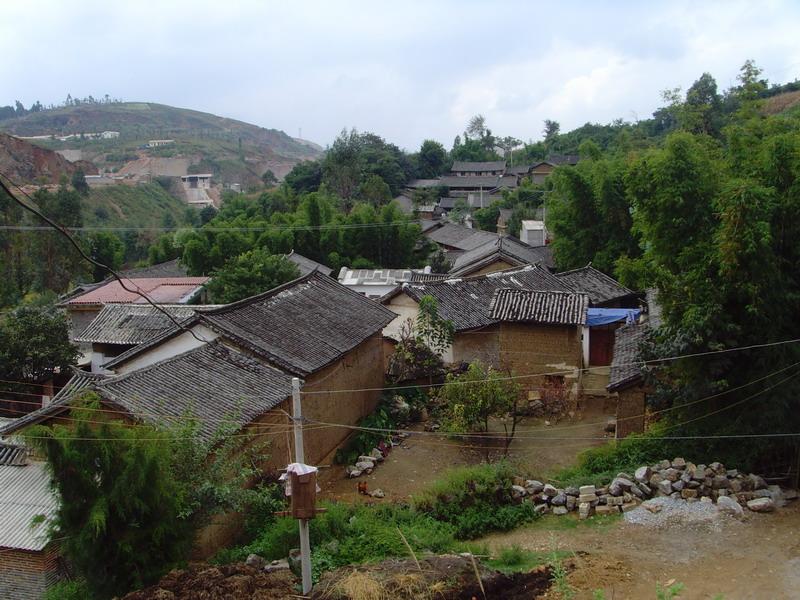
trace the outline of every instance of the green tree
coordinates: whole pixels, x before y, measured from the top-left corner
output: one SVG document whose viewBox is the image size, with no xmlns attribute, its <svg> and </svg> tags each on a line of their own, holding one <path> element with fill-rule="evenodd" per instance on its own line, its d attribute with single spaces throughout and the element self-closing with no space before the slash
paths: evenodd
<svg viewBox="0 0 800 600">
<path fill-rule="evenodd" d="M 378 175 L 373 174 L 366 178 L 359 188 L 359 195 L 361 199 L 376 206 L 381 206 L 389 202 L 392 198 L 390 188 L 382 178 Z"/>
<path fill-rule="evenodd" d="M 230 303 L 267 291 L 282 284 L 297 278 L 300 274 L 296 265 L 281 255 L 272 255 L 260 248 L 256 248 L 232 259 L 225 263 L 223 267 L 213 272 L 212 277 L 207 287 L 213 301 L 217 303 Z"/>
<path fill-rule="evenodd" d="M 334 193 L 348 203 L 355 195 L 361 180 L 362 167 L 361 160 L 361 139 L 357 131 L 353 129 L 352 131 L 343 130 L 334 142 L 326 154 L 323 167 L 323 181 L 330 189 Z"/>
<path fill-rule="evenodd" d="M 88 236 L 89 254 L 92 259 L 115 270 L 119 268 L 122 264 L 124 259 L 125 248 L 123 243 L 118 236 L 112 233 L 103 231 L 93 233 Z M 107 269 L 94 266 L 93 273 L 93 281 L 97 282 L 101 281 L 111 274 Z"/>
<path fill-rule="evenodd" d="M 275 185 L 278 181 L 278 180 L 273 171 L 268 169 L 262 174 L 261 179 L 265 187 L 271 187 Z"/>
<path fill-rule="evenodd" d="M 495 201 L 490 206 L 473 211 L 473 215 L 472 215 L 480 229 L 493 232 L 497 232 L 497 221 L 500 215 L 501 201 Z"/>
<path fill-rule="evenodd" d="M 70 367 L 75 365 L 79 354 L 78 349 L 69 342 L 69 324 L 63 313 L 43 308 L 21 307 L 3 317 L 0 321 L 0 380 L 0 394 L 3 391 L 34 394 L 20 396 L 23 400 L 15 405 L 13 401 L 4 402 L 7 416 L 18 417 L 22 414 L 33 410 L 35 406 L 30 404 L 30 399 L 42 391 L 36 387 L 51 379 L 56 372 L 68 372 Z M 3 398 L 17 397 L 15 393 L 2 394 Z"/>
<path fill-rule="evenodd" d="M 88 195 L 90 189 L 86 181 L 84 172 L 81 168 L 77 168 L 73 173 L 71 179 L 71 183 L 73 187 L 76 191 L 82 195 Z"/>
<path fill-rule="evenodd" d="M 420 148 L 418 159 L 418 172 L 420 178 L 430 179 L 438 177 L 446 171 L 448 164 L 447 153 L 443 145 L 433 140 L 424 140 Z"/>
<path fill-rule="evenodd" d="M 298 194 L 303 193 L 316 192 L 321 184 L 323 179 L 323 168 L 320 161 L 302 161 L 294 166 L 284 179 L 285 183 Z"/>
</svg>

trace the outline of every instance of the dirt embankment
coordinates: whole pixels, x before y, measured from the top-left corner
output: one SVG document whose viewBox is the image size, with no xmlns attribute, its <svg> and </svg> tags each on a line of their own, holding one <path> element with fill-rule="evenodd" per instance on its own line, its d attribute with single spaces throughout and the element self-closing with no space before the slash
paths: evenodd
<svg viewBox="0 0 800 600">
<path fill-rule="evenodd" d="M 82 168 L 85 174 L 94 174 L 98 171 L 92 164 L 86 161 L 82 161 L 78 164 L 70 162 L 56 152 L 34 145 L 26 141 L 0 132 L 0 171 L 18 183 L 36 183 L 42 181 L 53 184 L 58 183 L 62 175 L 71 176 L 78 167 Z"/>
</svg>

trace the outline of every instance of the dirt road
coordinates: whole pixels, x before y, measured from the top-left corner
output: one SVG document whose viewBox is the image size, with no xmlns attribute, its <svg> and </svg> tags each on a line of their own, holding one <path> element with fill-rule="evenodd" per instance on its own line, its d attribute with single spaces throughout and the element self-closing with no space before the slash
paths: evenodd
<svg viewBox="0 0 800 600">
<path fill-rule="evenodd" d="M 484 540 L 494 549 L 516 544 L 525 549 L 537 551 L 566 550 L 577 553 L 569 581 L 579 593 L 577 599 L 592 598 L 592 590 L 603 589 L 607 599 L 655 599 L 656 583 L 681 582 L 686 586 L 680 598 L 685 600 L 722 598 L 731 600 L 798 599 L 800 595 L 800 503 L 796 502 L 771 514 L 748 513 L 744 522 L 726 519 L 719 531 L 698 531 L 696 527 L 687 526 L 655 531 L 617 519 L 600 526 L 563 522 L 571 517 L 548 517 L 533 525 L 505 534 L 494 534 Z"/>
</svg>

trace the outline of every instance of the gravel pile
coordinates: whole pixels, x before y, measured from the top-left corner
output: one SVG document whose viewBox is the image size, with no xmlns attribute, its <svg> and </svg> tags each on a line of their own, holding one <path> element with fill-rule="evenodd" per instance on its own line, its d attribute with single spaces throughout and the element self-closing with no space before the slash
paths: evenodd
<svg viewBox="0 0 800 600">
<path fill-rule="evenodd" d="M 624 513 L 623 517 L 626 522 L 655 529 L 665 529 L 684 526 L 688 526 L 694 530 L 719 531 L 728 518 L 725 514 L 719 511 L 716 505 L 710 502 L 698 502 L 690 503 L 683 500 L 664 496 L 652 499 L 634 509 Z"/>
</svg>

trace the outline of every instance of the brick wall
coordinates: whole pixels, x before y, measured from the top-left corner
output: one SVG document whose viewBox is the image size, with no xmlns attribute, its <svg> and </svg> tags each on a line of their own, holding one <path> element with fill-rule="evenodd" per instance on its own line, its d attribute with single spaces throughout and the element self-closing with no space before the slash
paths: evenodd
<svg viewBox="0 0 800 600">
<path fill-rule="evenodd" d="M 616 436 L 619 440 L 633 433 L 640 433 L 644 431 L 644 422 L 645 402 L 646 394 L 644 389 L 640 386 L 635 386 L 620 391 L 618 395 L 616 413 L 617 422 L 616 429 Z"/>
<path fill-rule="evenodd" d="M 12 549 L 0 548 L 0 598 L 18 600 L 40 600 L 48 588 L 58 581 L 60 574 L 57 554 L 55 550 L 47 549 L 43 551 L 27 551 Z"/>
<path fill-rule="evenodd" d="M 561 371 L 574 371 L 574 375 L 566 376 L 568 381 L 577 382 L 578 371 L 582 364 L 581 334 L 576 326 L 550 326 L 519 323 L 501 323 L 499 333 L 499 364 L 502 368 L 510 370 L 519 375 L 523 375 Z M 539 389 L 543 382 L 543 378 L 533 377 L 518 380 L 525 390 Z"/>
</svg>

